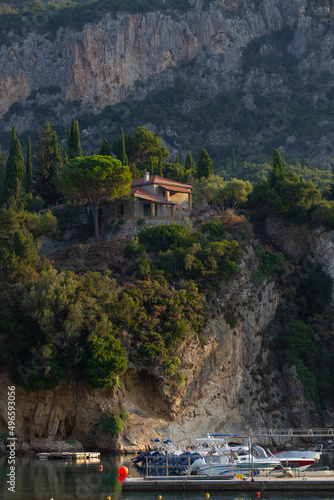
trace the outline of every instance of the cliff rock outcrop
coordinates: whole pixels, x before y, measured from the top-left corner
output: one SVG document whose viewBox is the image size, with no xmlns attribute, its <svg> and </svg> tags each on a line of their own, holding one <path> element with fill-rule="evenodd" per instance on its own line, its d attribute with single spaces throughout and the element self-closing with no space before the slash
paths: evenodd
<svg viewBox="0 0 334 500">
<path fill-rule="evenodd" d="M 289 224 L 274 216 L 269 216 L 266 221 L 266 231 L 269 237 L 284 251 L 286 255 L 296 263 L 300 263 L 304 266 L 306 271 L 310 271 L 310 266 L 312 266 L 312 260 L 319 262 L 322 266 L 324 272 L 334 279 L 334 230 L 320 226 L 312 229 L 306 224 L 299 225 L 293 224 Z M 334 301 L 334 290 L 332 296 Z"/>
<path fill-rule="evenodd" d="M 201 1 L 184 14 L 176 13 L 152 12 L 145 14 L 118 14 L 116 20 L 108 13 L 101 22 L 88 24 L 79 32 L 70 28 L 60 28 L 51 41 L 48 36 L 30 33 L 9 46 L 2 46 L 0 53 L 0 118 L 14 102 L 22 101 L 40 88 L 59 86 L 63 97 L 67 100 L 81 100 L 84 108 L 96 112 L 107 105 L 120 102 L 126 98 L 136 83 L 146 83 L 150 77 L 166 72 L 167 68 L 178 67 L 195 58 L 204 47 L 218 56 L 223 56 L 219 69 L 224 72 L 235 70 L 240 63 L 241 50 L 251 38 L 260 36 L 289 24 L 295 24 L 305 6 L 305 0 L 286 1 L 272 0 L 262 3 L 258 10 L 251 9 L 246 3 L 242 5 L 242 15 L 236 18 L 235 13 L 224 12 L 212 2 L 210 9 L 202 9 Z"/>
<path fill-rule="evenodd" d="M 27 394 L 18 386 L 16 396 L 16 432 L 21 449 L 25 451 L 29 449 L 40 450 L 56 446 L 55 441 L 77 440 L 86 448 L 98 448 L 102 450 L 133 450 L 153 445 L 153 438 L 167 436 L 172 439 L 178 440 L 211 432 L 236 432 L 250 428 L 269 427 L 319 426 L 317 414 L 312 404 L 305 400 L 301 390 L 298 395 L 294 389 L 299 387 L 297 374 L 286 367 L 282 375 L 271 368 L 268 347 L 261 333 L 275 316 L 280 294 L 274 282 L 265 282 L 260 285 L 250 277 L 258 265 L 252 246 L 247 245 L 239 276 L 221 286 L 212 305 L 212 315 L 207 325 L 203 340 L 182 344 L 177 354 L 181 360 L 185 382 L 178 387 L 164 379 L 159 373 L 146 368 L 131 365 L 121 378 L 119 387 L 114 394 L 109 390 L 88 390 L 84 383 L 71 379 L 64 381 L 53 391 L 43 391 Z M 119 413 L 121 408 L 129 412 L 123 436 L 116 439 L 103 432 L 102 423 L 104 412 Z M 7 428 L 6 411 L 6 399 L 7 387 L 10 383 L 6 375 L 0 374 L 0 431 L 5 433 Z"/>
</svg>

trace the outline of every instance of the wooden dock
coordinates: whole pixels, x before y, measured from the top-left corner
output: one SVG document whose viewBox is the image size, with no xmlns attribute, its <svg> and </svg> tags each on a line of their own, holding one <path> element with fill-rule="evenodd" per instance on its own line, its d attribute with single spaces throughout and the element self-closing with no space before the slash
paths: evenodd
<svg viewBox="0 0 334 500">
<path fill-rule="evenodd" d="M 81 460 L 100 459 L 100 452 L 46 452 L 44 453 L 37 453 L 38 459 L 43 460 L 71 460 L 75 461 L 77 460 Z"/>
<path fill-rule="evenodd" d="M 121 485 L 124 492 L 139 492 L 148 491 L 158 494 L 163 491 L 175 492 L 178 491 L 203 491 L 210 492 L 214 491 L 225 492 L 260 492 L 261 495 L 267 492 L 292 493 L 303 492 L 312 493 L 318 493 L 320 492 L 333 494 L 334 488 L 334 476 L 315 478 L 286 479 L 278 478 L 265 478 L 257 476 L 252 480 L 251 478 L 239 479 L 220 479 L 215 476 L 177 476 L 173 477 L 162 477 L 126 478 Z"/>
</svg>

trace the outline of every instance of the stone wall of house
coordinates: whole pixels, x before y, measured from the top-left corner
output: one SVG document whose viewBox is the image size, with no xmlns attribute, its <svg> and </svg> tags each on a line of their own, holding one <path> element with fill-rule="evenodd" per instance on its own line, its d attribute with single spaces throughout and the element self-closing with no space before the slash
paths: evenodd
<svg viewBox="0 0 334 500">
<path fill-rule="evenodd" d="M 189 197 L 188 193 L 174 193 L 176 194 L 171 193 L 170 200 L 175 203 L 177 204 L 176 210 L 180 210 L 188 212 L 190 212 L 189 207 Z"/>
</svg>

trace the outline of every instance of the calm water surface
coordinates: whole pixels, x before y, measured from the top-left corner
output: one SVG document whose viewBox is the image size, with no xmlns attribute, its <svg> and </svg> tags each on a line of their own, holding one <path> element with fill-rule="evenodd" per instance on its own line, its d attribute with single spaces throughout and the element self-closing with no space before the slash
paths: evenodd
<svg viewBox="0 0 334 500">
<path fill-rule="evenodd" d="M 114 500 L 157 500 L 159 493 L 155 494 L 143 493 L 122 495 L 121 485 L 118 481 L 118 468 L 122 465 L 126 465 L 129 469 L 129 473 L 133 476 L 139 476 L 138 472 L 131 467 L 131 457 L 102 456 L 100 461 L 95 463 L 88 462 L 84 463 L 57 461 L 40 461 L 32 456 L 22 456 L 16 458 L 16 493 L 8 492 L 7 476 L 9 469 L 6 457 L 0 457 L 0 500 L 48 500 L 52 499 L 57 500 L 106 500 L 109 495 Z M 305 495 L 261 495 L 261 500 L 334 500 L 334 491 L 333 496 L 323 495 L 315 496 Z M 206 500 L 205 491 L 198 494 L 189 493 L 169 494 L 161 491 L 162 500 Z M 210 500 L 256 500 L 256 495 L 251 496 L 238 492 L 236 487 L 235 493 L 226 495 L 219 493 L 210 493 Z M 334 455 L 324 455 L 323 464 L 334 470 Z M 103 471 L 99 472 L 99 465 L 103 465 Z"/>
</svg>

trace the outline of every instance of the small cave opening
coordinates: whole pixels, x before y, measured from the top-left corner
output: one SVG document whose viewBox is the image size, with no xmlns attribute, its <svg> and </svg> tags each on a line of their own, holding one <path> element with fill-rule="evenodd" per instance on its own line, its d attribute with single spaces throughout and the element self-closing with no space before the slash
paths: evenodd
<svg viewBox="0 0 334 500">
<path fill-rule="evenodd" d="M 165 418 L 170 414 L 170 409 L 168 401 L 163 391 L 163 381 L 158 377 L 149 373 L 144 369 L 137 370 L 135 369 L 128 369 L 123 377 L 124 391 L 128 406 L 133 406 L 132 412 L 155 418 Z"/>
</svg>

